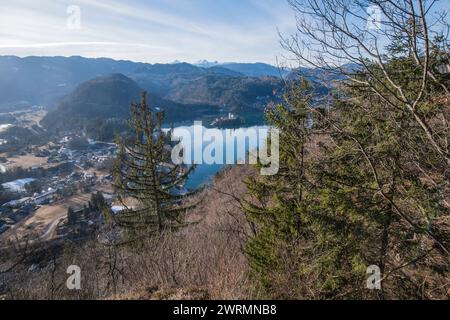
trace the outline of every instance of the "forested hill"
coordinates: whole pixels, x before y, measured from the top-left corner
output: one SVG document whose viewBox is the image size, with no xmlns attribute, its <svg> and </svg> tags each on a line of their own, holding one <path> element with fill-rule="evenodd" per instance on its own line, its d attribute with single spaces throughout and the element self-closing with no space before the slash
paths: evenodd
<svg viewBox="0 0 450 320">
<path fill-rule="evenodd" d="M 209 105 L 217 107 L 224 107 L 232 111 L 251 108 L 261 107 L 263 101 L 278 95 L 280 90 L 284 85 L 282 77 L 291 80 L 297 77 L 297 71 L 282 70 L 277 67 L 261 63 L 250 63 L 204 64 L 194 65 L 180 62 L 169 64 L 152 64 L 127 61 L 119 61 L 107 58 L 86 58 L 77 56 L 69 57 L 29 57 L 21 58 L 14 56 L 0 56 L 0 112 L 10 111 L 35 105 L 42 105 L 50 109 L 59 105 L 65 96 L 69 95 L 80 85 L 85 82 L 100 77 L 120 73 L 135 81 L 139 87 L 160 98 L 182 104 Z M 320 70 L 303 68 L 301 74 L 311 80 L 318 83 L 318 79 L 335 79 L 327 74 L 323 74 Z"/>
<path fill-rule="evenodd" d="M 133 80 L 142 88 L 162 97 L 175 94 L 179 87 L 206 77 L 213 77 L 221 80 L 226 89 L 232 89 L 236 84 L 236 79 L 249 77 L 248 75 L 222 66 L 215 66 L 207 68 L 192 65 L 187 63 L 157 64 L 140 63 L 129 61 L 118 61 L 107 58 L 85 58 L 77 56 L 69 57 L 28 57 L 22 58 L 14 56 L 0 56 L 0 100 L 0 111 L 8 111 L 22 107 L 27 107 L 31 105 L 43 105 L 47 107 L 57 106 L 63 98 L 84 82 L 98 77 L 116 73 L 121 73 Z M 208 103 L 207 98 L 197 97 L 204 103 Z M 188 100 L 193 98 L 188 96 Z"/>
<path fill-rule="evenodd" d="M 127 117 L 129 114 L 129 106 L 130 102 L 139 100 L 139 95 L 142 90 L 134 81 L 122 74 L 114 74 L 106 76 L 99 77 L 83 83 L 75 89 L 72 93 L 65 97 L 59 106 L 57 112 L 63 113 L 69 117 L 102 118 Z"/>
<path fill-rule="evenodd" d="M 96 78 L 83 83 L 76 88 L 73 92 L 66 96 L 56 108 L 51 110 L 40 123 L 48 130 L 53 131 L 87 130 L 91 132 L 96 131 L 102 131 L 102 127 L 106 125 L 116 126 L 119 130 L 125 124 L 125 120 L 129 118 L 130 114 L 130 103 L 140 101 L 140 94 L 145 90 L 139 86 L 136 82 L 122 74 L 115 74 L 108 75 Z M 190 110 L 189 116 L 193 116 L 199 113 L 207 112 L 209 106 L 198 105 L 198 106 L 180 104 L 160 98 L 158 95 L 151 94 L 149 98 L 151 106 L 154 110 L 163 110 L 166 114 L 166 118 L 170 121 L 174 121 L 181 116 L 186 117 L 186 110 Z"/>
</svg>

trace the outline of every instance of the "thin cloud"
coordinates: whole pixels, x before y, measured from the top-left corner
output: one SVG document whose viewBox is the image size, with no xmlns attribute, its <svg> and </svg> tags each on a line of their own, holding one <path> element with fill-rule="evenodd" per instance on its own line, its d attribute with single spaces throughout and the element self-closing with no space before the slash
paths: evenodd
<svg viewBox="0 0 450 320">
<path fill-rule="evenodd" d="M 157 46 L 139 43 L 112 42 L 85 41 L 84 42 L 57 42 L 43 43 L 21 44 L 0 44 L 0 48 L 39 48 L 54 47 L 77 46 L 121 46 L 136 47 L 154 49 L 171 49 L 167 47 Z"/>
<path fill-rule="evenodd" d="M 287 16 L 286 3 L 272 0 L 266 6 L 251 0 L 242 0 L 234 2 L 219 0 L 212 2 L 203 0 L 193 1 L 171 0 L 138 1 L 134 0 L 127 2 L 118 1 L 66 0 L 58 1 L 42 0 L 38 2 L 30 0 L 18 0 L 5 3 L 0 12 L 0 54 L 33 55 L 69 55 L 104 56 L 150 62 L 170 62 L 176 60 L 192 62 L 203 59 L 224 61 L 253 62 L 258 61 L 274 63 L 280 50 L 278 42 L 277 27 L 284 29 L 292 17 Z M 66 10 L 69 5 L 78 5 L 81 9 L 81 30 L 68 30 L 66 23 L 68 15 Z"/>
</svg>

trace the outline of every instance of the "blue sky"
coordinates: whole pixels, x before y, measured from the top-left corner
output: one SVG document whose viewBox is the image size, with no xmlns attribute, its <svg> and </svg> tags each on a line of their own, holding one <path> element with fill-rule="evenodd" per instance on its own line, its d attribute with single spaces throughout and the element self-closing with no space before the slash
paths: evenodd
<svg viewBox="0 0 450 320">
<path fill-rule="evenodd" d="M 0 0 L 0 55 L 12 54 L 21 56 L 36 55 L 80 55 L 90 57 L 106 57 L 154 63 L 158 62 L 167 63 L 176 60 L 194 62 L 203 59 L 225 62 L 265 62 L 275 64 L 277 58 L 283 54 L 279 41 L 277 29 L 287 34 L 295 31 L 295 21 L 293 13 L 285 0 L 133 0 L 129 1 L 109 0 L 98 1 L 86 0 Z M 76 11 L 67 12 L 74 4 Z M 79 21 L 76 10 L 80 9 Z"/>
</svg>

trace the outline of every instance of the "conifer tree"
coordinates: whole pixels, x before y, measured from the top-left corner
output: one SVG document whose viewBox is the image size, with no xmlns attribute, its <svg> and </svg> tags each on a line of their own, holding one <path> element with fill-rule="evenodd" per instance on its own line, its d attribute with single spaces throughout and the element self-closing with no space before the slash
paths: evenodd
<svg viewBox="0 0 450 320">
<path fill-rule="evenodd" d="M 74 226 L 76 224 L 77 220 L 77 219 L 76 215 L 74 211 L 70 206 L 67 211 L 68 223 L 70 226 Z"/>
<path fill-rule="evenodd" d="M 447 270 L 449 263 L 450 241 L 448 225 L 450 216 L 450 181 L 449 177 L 450 129 L 449 76 L 439 70 L 449 67 L 448 40 L 439 36 L 431 40 L 427 8 L 421 1 L 416 7 L 413 2 L 399 1 L 401 8 L 393 1 L 370 1 L 387 15 L 385 36 L 390 44 L 382 51 L 373 51 L 368 54 L 351 54 L 354 41 L 362 48 L 367 38 L 348 29 L 348 21 L 340 18 L 364 3 L 350 4 L 326 0 L 320 5 L 310 0 L 292 0 L 294 10 L 310 17 L 299 21 L 299 33 L 304 36 L 285 43 L 301 62 L 318 63 L 317 67 L 328 74 L 339 73 L 342 77 L 335 89 L 340 93 L 330 97 L 330 108 L 320 107 L 305 99 L 305 87 L 299 87 L 298 94 L 290 94 L 284 104 L 269 110 L 269 122 L 280 129 L 280 170 L 278 175 L 251 179 L 248 187 L 254 198 L 245 208 L 257 226 L 256 236 L 246 244 L 252 274 L 268 297 L 303 298 L 431 298 L 438 294 L 445 297 L 448 284 Z M 381 273 L 380 291 L 366 288 L 367 266 L 376 265 Z M 332 66 L 334 61 L 345 58 L 357 67 Z M 311 119 L 311 126 L 304 126 L 305 118 Z M 308 48 L 306 40 L 317 44 Z M 368 38 L 376 35 L 375 31 L 369 31 Z M 315 50 L 321 50 L 312 61 Z M 302 51 L 303 45 L 311 50 Z"/>
<path fill-rule="evenodd" d="M 117 138 L 118 152 L 113 171 L 114 185 L 119 194 L 119 199 L 127 209 L 114 216 L 115 221 L 132 235 L 139 231 L 153 232 L 157 231 L 161 232 L 166 229 L 175 227 L 182 223 L 182 215 L 188 207 L 181 205 L 181 196 L 175 190 L 183 185 L 186 179 L 194 167 L 188 169 L 181 165 L 174 165 L 171 160 L 171 152 L 169 144 L 171 139 L 171 130 L 165 132 L 162 127 L 164 116 L 162 112 L 152 112 L 147 103 L 147 95 L 144 91 L 140 103 L 132 103 L 131 110 L 130 127 L 133 135 L 129 139 Z M 135 203 L 130 205 L 127 199 Z"/>
</svg>

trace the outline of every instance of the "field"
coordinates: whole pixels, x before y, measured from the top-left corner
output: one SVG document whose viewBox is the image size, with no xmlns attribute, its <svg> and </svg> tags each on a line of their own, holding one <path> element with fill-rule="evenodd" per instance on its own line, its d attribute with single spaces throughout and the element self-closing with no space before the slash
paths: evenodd
<svg viewBox="0 0 450 320">
<path fill-rule="evenodd" d="M 64 220 L 67 216 L 67 211 L 69 207 L 73 208 L 75 210 L 82 208 L 83 206 L 87 204 L 90 198 L 90 193 L 86 193 L 75 195 L 63 201 L 65 202 L 59 202 L 52 204 L 42 206 L 25 220 L 19 223 L 4 235 L 10 240 L 23 239 L 27 238 L 31 240 L 52 240 L 56 235 L 56 230 L 60 222 Z"/>
<path fill-rule="evenodd" d="M 25 111 L 21 111 L 14 114 L 15 116 L 18 120 L 23 122 L 30 123 L 31 125 L 35 124 L 39 124 L 39 123 L 46 114 L 48 112 L 44 110 L 33 111 L 35 110 L 27 110 Z"/>
<path fill-rule="evenodd" d="M 4 166 L 8 169 L 10 169 L 14 167 L 21 167 L 25 169 L 32 168 L 30 167 L 37 166 L 41 166 L 45 167 L 47 164 L 47 157 L 37 157 L 31 154 L 26 155 L 8 158 L 8 163 Z"/>
</svg>

